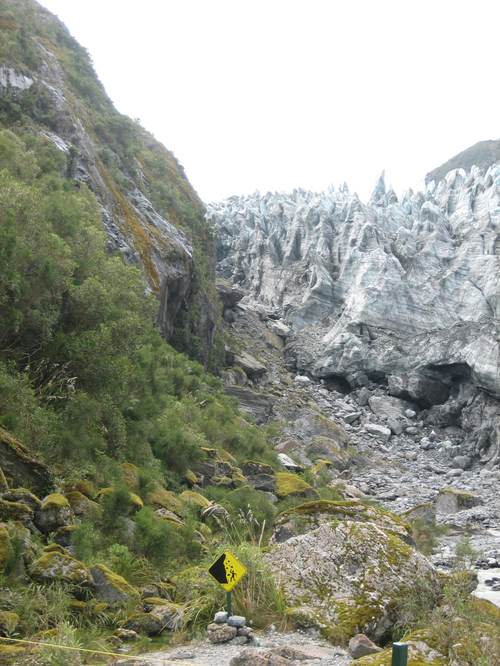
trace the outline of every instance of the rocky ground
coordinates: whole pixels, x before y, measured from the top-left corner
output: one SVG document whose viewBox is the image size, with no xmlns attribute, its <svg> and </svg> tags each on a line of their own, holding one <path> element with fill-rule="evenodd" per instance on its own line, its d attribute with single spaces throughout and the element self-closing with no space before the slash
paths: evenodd
<svg viewBox="0 0 500 666">
<path fill-rule="evenodd" d="M 291 332 L 283 323 L 269 317 L 265 309 L 239 304 L 225 311 L 229 337 L 237 351 L 233 360 L 235 367 L 226 372 L 225 380 L 229 391 L 241 399 L 244 407 L 261 422 L 277 421 L 283 429 L 276 448 L 303 469 L 314 468 L 322 460 L 334 485 L 342 481 L 348 494 L 372 500 L 397 513 L 430 520 L 445 528 L 431 560 L 444 569 L 453 567 L 456 547 L 466 538 L 470 540 L 471 555 L 479 571 L 500 565 L 500 471 L 484 464 L 472 454 L 464 431 L 458 424 L 441 427 L 429 423 L 428 414 L 418 403 L 392 396 L 388 384 L 371 382 L 352 391 L 346 383 L 315 379 L 291 370 L 287 350 L 287 339 Z M 496 603 L 500 603 L 500 595 L 491 590 Z"/>
<path fill-rule="evenodd" d="M 258 636 L 258 645 L 245 648 L 233 644 L 214 645 L 206 641 L 195 641 L 184 647 L 171 650 L 167 652 L 153 653 L 144 656 L 141 661 L 120 660 L 116 663 L 125 666 L 139 664 L 143 666 L 155 666 L 168 663 L 183 665 L 188 664 L 195 666 L 266 666 L 285 666 L 300 662 L 312 666 L 344 666 L 353 662 L 346 651 L 340 648 L 334 647 L 318 637 L 299 632 L 283 634 L 272 630 Z"/>
</svg>

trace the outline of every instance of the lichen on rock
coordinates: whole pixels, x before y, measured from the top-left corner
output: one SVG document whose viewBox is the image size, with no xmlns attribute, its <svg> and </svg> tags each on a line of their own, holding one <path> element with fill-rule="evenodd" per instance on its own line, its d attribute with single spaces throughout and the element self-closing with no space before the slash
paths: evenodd
<svg viewBox="0 0 500 666">
<path fill-rule="evenodd" d="M 357 633 L 364 633 L 376 640 L 386 633 L 392 624 L 391 603 L 403 584 L 408 585 L 418 578 L 426 580 L 438 590 L 440 583 L 437 573 L 427 559 L 404 542 L 389 529 L 370 521 L 363 522 L 350 519 L 330 519 L 330 522 L 320 522 L 318 526 L 272 546 L 266 557 L 279 585 L 283 586 L 288 604 L 296 609 L 294 615 L 299 615 L 301 606 L 306 610 L 306 618 L 332 639 L 345 641 Z"/>
</svg>

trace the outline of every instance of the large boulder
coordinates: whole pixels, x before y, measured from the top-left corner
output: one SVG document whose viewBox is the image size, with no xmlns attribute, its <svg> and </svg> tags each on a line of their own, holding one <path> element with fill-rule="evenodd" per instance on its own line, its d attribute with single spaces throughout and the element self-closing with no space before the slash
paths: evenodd
<svg viewBox="0 0 500 666">
<path fill-rule="evenodd" d="M 91 574 L 86 565 L 74 558 L 62 548 L 52 549 L 48 548 L 43 554 L 30 565 L 29 572 L 32 578 L 43 583 L 49 583 L 57 581 L 81 587 L 87 587 L 92 588 L 94 584 Z"/>
<path fill-rule="evenodd" d="M 368 514 L 355 502 L 349 508 L 358 509 L 358 516 L 353 519 L 345 519 L 339 505 L 337 515 L 332 510 L 328 520 L 315 518 L 316 527 L 307 530 L 307 523 L 297 530 L 301 532 L 279 543 L 274 543 L 265 558 L 278 583 L 283 587 L 291 616 L 299 626 L 314 626 L 333 640 L 348 641 L 355 633 L 364 633 L 374 640 L 387 636 L 394 620 L 391 616 L 391 606 L 405 586 L 424 581 L 438 592 L 440 585 L 438 574 L 428 560 L 397 535 L 390 525 L 401 525 L 397 517 L 388 516 L 386 524 L 373 513 L 372 518 L 378 522 L 367 520 Z M 320 505 L 320 511 L 326 508 Z"/>
<path fill-rule="evenodd" d="M 266 366 L 256 359 L 250 354 L 244 351 L 242 351 L 235 355 L 235 364 L 241 367 L 245 372 L 250 379 L 255 379 L 265 374 L 267 370 Z"/>
<path fill-rule="evenodd" d="M 59 493 L 53 493 L 45 497 L 35 515 L 35 523 L 39 530 L 45 534 L 52 532 L 62 527 L 72 523 L 74 518 L 72 510 L 67 498 Z"/>
<path fill-rule="evenodd" d="M 104 565 L 100 564 L 91 568 L 91 574 L 95 589 L 95 594 L 96 598 L 109 604 L 125 604 L 139 598 L 139 592 L 121 576 L 112 571 Z"/>
<path fill-rule="evenodd" d="M 451 514 L 474 507 L 481 504 L 481 499 L 479 496 L 467 491 L 453 487 L 445 487 L 440 489 L 439 493 L 436 499 L 436 514 Z"/>
<path fill-rule="evenodd" d="M 368 637 L 363 634 L 357 634 L 349 640 L 349 651 L 353 659 L 358 659 L 361 657 L 380 652 L 381 648 L 374 644 Z"/>
</svg>

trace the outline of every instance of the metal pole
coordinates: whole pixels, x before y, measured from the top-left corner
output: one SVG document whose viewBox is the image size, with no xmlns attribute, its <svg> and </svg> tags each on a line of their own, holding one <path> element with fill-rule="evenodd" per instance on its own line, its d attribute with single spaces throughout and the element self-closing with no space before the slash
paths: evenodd
<svg viewBox="0 0 500 666">
<path fill-rule="evenodd" d="M 408 662 L 408 644 L 404 643 L 396 642 L 392 644 L 392 666 L 407 666 Z"/>
<path fill-rule="evenodd" d="M 226 594 L 226 610 L 229 616 L 233 615 L 232 614 L 232 593 L 233 592 L 229 591 Z"/>
</svg>

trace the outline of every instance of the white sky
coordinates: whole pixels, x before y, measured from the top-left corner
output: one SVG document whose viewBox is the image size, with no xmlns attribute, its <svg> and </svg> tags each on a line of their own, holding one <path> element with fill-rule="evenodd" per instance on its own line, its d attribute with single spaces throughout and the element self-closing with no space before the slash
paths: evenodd
<svg viewBox="0 0 500 666">
<path fill-rule="evenodd" d="M 500 2 L 490 0 L 40 0 L 66 23 L 73 35 L 89 50 L 98 74 L 119 111 L 138 119 L 176 154 L 201 197 L 206 201 L 261 190 L 289 190 L 297 186 L 318 190 L 345 181 L 365 199 L 369 194 L 381 169 L 398 192 L 421 183 L 425 173 L 476 141 L 500 137 L 499 36 Z"/>
</svg>

